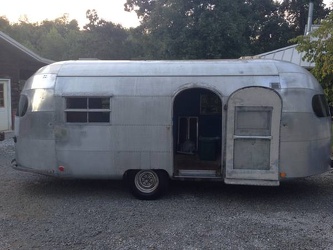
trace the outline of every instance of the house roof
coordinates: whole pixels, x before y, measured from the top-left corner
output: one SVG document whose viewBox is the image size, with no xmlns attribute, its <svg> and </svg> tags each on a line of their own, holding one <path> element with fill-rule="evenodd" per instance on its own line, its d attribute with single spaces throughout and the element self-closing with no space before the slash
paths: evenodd
<svg viewBox="0 0 333 250">
<path fill-rule="evenodd" d="M 307 69 L 311 69 L 314 68 L 315 64 L 313 62 L 309 62 L 303 59 L 305 52 L 298 52 L 297 49 L 297 44 L 285 47 L 279 49 L 264 53 L 254 56 L 254 58 L 271 59 L 286 61 L 299 65 Z"/>
<path fill-rule="evenodd" d="M 2 56 L 1 50 L 2 51 L 8 53 L 25 61 L 31 61 L 35 63 L 43 65 L 47 65 L 53 63 L 54 61 L 47 59 L 41 57 L 32 51 L 16 41 L 4 33 L 0 31 L 0 48 L 1 48 L 0 52 L 0 56 Z"/>
<path fill-rule="evenodd" d="M 305 68 L 309 70 L 314 68 L 315 67 L 315 63 L 306 60 L 302 58 L 305 56 L 305 52 L 298 52 L 297 49 L 297 44 L 293 44 L 295 45 L 292 45 L 274 50 L 253 56 L 251 56 L 251 58 L 272 59 L 286 61 L 296 64 Z M 321 26 L 312 24 L 310 28 L 310 31 L 308 31 L 308 26 L 306 25 L 304 30 L 304 36 L 308 35 L 312 32 L 316 30 Z"/>
</svg>

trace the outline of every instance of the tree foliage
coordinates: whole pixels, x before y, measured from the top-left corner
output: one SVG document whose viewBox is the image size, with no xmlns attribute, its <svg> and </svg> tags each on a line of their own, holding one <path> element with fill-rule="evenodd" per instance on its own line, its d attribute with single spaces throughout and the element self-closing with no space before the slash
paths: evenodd
<svg viewBox="0 0 333 250">
<path fill-rule="evenodd" d="M 141 25 L 138 29 L 139 37 L 145 45 L 144 49 L 146 58 L 173 59 L 200 58 L 237 58 L 241 56 L 261 53 L 289 45 L 288 41 L 305 28 L 300 26 L 306 23 L 308 4 L 304 4 L 305 0 L 284 0 L 281 4 L 277 1 L 271 0 L 209 0 L 205 1 L 199 0 L 187 0 L 183 1 L 171 0 L 127 0 L 124 10 L 136 12 L 141 21 Z M 321 0 L 317 0 L 315 18 L 325 16 L 327 12 Z"/>
<path fill-rule="evenodd" d="M 135 28 L 128 29 L 100 18 L 95 10 L 87 10 L 86 14 L 87 22 L 81 29 L 76 20 L 69 20 L 68 14 L 51 21 L 47 20 L 37 23 L 30 23 L 27 18 L 22 18 L 18 23 L 10 24 L 5 17 L 0 17 L 0 30 L 43 57 L 57 61 L 61 60 L 85 58 L 112 59 L 201 59 L 224 58 L 238 58 L 242 56 L 259 54 L 289 45 L 288 41 L 300 33 L 305 23 L 308 5 L 307 0 L 283 0 L 282 2 L 274 0 L 186 0 L 127 0 L 123 8 L 128 11 L 135 11 L 141 21 L 141 25 Z M 323 18 L 327 12 L 323 5 L 321 0 L 316 0 L 314 18 Z"/>
<path fill-rule="evenodd" d="M 305 52 L 304 60 L 305 59 L 316 64 L 312 72 L 316 78 L 320 81 L 325 90 L 330 102 L 333 102 L 333 36 L 332 38 L 333 31 L 333 12 L 331 12 L 326 19 L 322 21 L 320 26 L 310 34 L 305 36 L 299 36 L 293 40 L 298 43 L 297 50 L 301 52 Z"/>
<path fill-rule="evenodd" d="M 22 20 L 18 23 L 11 25 L 5 17 L 0 17 L 0 29 L 25 46 L 43 57 L 57 61 L 63 60 L 85 58 L 112 59 L 129 59 L 131 55 L 129 54 L 131 45 L 128 40 L 129 35 L 129 31 L 121 26 L 111 23 L 99 18 L 96 10 L 87 10 L 86 15 L 88 22 L 83 29 L 80 29 L 76 20 L 69 20 L 67 14 L 52 21 L 45 20 L 40 23 L 31 23 L 27 20 Z"/>
<path fill-rule="evenodd" d="M 295 37 L 304 34 L 304 30 L 307 23 L 308 18 L 309 6 L 309 0 L 283 0 L 278 10 L 283 14 L 285 19 L 288 23 L 290 27 L 293 32 L 292 36 Z M 319 20 L 325 18 L 329 13 L 329 9 L 325 8 L 325 5 L 322 0 L 314 0 L 313 2 L 314 6 L 313 11 L 313 20 Z"/>
</svg>

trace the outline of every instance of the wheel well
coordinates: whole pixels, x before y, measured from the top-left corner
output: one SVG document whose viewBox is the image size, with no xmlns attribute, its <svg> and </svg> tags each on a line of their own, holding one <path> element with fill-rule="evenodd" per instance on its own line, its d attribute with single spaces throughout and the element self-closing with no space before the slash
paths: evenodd
<svg viewBox="0 0 333 250">
<path fill-rule="evenodd" d="M 144 170 L 142 169 L 129 169 L 125 171 L 123 175 L 123 179 L 126 180 L 128 180 L 128 178 L 130 175 L 135 173 L 141 170 Z M 168 176 L 168 178 L 170 178 L 169 174 L 166 170 L 162 169 L 150 169 L 153 170 L 162 174 Z"/>
</svg>

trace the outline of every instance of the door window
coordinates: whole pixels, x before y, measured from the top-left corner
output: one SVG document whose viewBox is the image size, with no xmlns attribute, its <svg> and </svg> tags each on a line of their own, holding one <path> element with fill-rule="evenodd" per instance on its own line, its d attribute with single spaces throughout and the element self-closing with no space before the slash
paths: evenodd
<svg viewBox="0 0 333 250">
<path fill-rule="evenodd" d="M 237 106 L 236 109 L 235 133 L 235 135 L 247 135 L 252 136 L 259 135 L 266 136 L 271 134 L 271 125 L 272 107 L 259 107 Z"/>
</svg>

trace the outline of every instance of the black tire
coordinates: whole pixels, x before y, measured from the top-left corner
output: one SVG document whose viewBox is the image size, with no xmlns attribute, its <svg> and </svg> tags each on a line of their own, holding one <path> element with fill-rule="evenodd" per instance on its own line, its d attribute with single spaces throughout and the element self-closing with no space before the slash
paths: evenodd
<svg viewBox="0 0 333 250">
<path fill-rule="evenodd" d="M 152 200 L 156 199 L 160 197 L 167 191 L 169 180 L 169 176 L 165 171 L 159 170 L 154 170 L 146 169 L 148 170 L 130 171 L 128 174 L 128 182 L 131 193 L 137 198 L 143 200 Z"/>
</svg>

